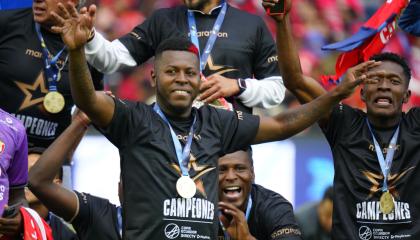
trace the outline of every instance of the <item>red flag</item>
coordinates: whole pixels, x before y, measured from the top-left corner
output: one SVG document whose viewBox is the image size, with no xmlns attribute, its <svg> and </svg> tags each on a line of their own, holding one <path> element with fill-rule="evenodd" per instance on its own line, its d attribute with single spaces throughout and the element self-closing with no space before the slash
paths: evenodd
<svg viewBox="0 0 420 240">
<path fill-rule="evenodd" d="M 347 71 L 347 69 L 367 60 L 374 55 L 380 53 L 385 46 L 394 34 L 396 30 L 396 19 L 408 2 L 407 0 L 387 0 L 385 4 L 378 9 L 375 13 L 363 26 L 363 31 L 370 34 L 363 39 L 353 42 L 347 39 L 342 42 L 346 43 L 341 47 L 348 49 L 338 57 L 336 64 L 336 76 L 322 76 L 322 83 L 326 86 L 337 83 L 342 75 Z M 348 50 L 349 46 L 358 46 L 351 50 Z M 360 39 L 360 33 L 359 31 L 357 39 Z M 333 44 L 336 46 L 340 46 L 340 44 Z M 338 47 L 336 50 L 340 50 Z"/>
</svg>

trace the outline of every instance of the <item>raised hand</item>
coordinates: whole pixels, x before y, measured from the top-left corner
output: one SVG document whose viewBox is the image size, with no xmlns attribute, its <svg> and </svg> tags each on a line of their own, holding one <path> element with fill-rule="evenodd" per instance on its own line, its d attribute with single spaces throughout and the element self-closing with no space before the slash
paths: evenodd
<svg viewBox="0 0 420 240">
<path fill-rule="evenodd" d="M 91 36 L 91 35 L 96 14 L 96 5 L 91 5 L 88 9 L 85 7 L 80 10 L 80 13 L 78 13 L 73 3 L 68 1 L 65 5 L 58 3 L 59 10 L 62 11 L 60 15 L 55 12 L 52 12 L 52 16 L 57 20 L 58 25 L 51 28 L 52 31 L 61 35 L 63 41 L 67 46 L 69 50 L 72 50 L 80 48 L 84 46 Z"/>
<path fill-rule="evenodd" d="M 349 97 L 354 91 L 357 86 L 363 83 L 369 83 L 369 81 L 371 81 L 370 75 L 371 76 L 370 70 L 380 65 L 381 63 L 382 62 L 371 61 L 367 61 L 348 69 L 346 73 L 340 83 L 333 91 L 335 91 L 339 94 L 343 96 L 345 97 L 343 98 Z"/>
<path fill-rule="evenodd" d="M 284 1 L 285 7 L 285 13 L 280 15 L 274 15 L 270 16 L 275 20 L 278 21 L 282 21 L 285 17 L 287 15 L 288 15 L 291 9 L 292 5 L 292 0 L 262 0 L 262 6 L 266 9 L 270 7 L 273 7 L 281 1 Z"/>
</svg>

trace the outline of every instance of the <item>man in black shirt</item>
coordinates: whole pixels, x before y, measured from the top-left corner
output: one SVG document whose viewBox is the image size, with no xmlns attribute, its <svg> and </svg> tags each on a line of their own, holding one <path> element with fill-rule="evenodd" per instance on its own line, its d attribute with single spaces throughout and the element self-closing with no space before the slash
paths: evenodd
<svg viewBox="0 0 420 240">
<path fill-rule="evenodd" d="M 30 208 L 34 209 L 49 225 L 51 227 L 53 238 L 57 240 L 67 240 L 78 239 L 75 233 L 66 226 L 62 219 L 51 213 L 47 207 L 27 188 L 25 188 L 25 196 Z M 40 157 L 40 153 L 34 152 L 28 153 L 28 171 L 30 171 L 34 165 L 38 161 Z M 62 182 L 63 172 L 61 167 L 56 173 L 52 181 L 50 182 L 61 186 Z"/>
<path fill-rule="evenodd" d="M 232 239 L 238 239 L 242 240 L 253 239 L 265 240 L 288 239 L 302 239 L 298 225 L 294 217 L 292 205 L 279 194 L 253 183 L 255 178 L 252 160 L 252 153 L 250 149 L 246 151 L 239 151 L 220 157 L 218 163 L 219 171 L 219 205 L 221 222 L 224 226 L 219 229 L 219 240 Z"/>
<path fill-rule="evenodd" d="M 116 240 L 121 239 L 121 223 L 122 219 L 121 212 L 121 208 L 111 204 L 108 200 L 87 194 L 69 190 L 53 181 L 55 173 L 60 169 L 66 157 L 84 134 L 87 126 L 91 122 L 83 113 L 78 112 L 71 124 L 53 143 L 41 156 L 34 166 L 32 166 L 29 175 L 29 188 L 42 202 L 49 210 L 71 223 L 76 231 L 77 235 L 80 239 L 87 239 Z"/>
<path fill-rule="evenodd" d="M 322 118 L 319 123 L 332 149 L 335 171 L 332 239 L 420 239 L 419 211 L 420 199 L 417 193 L 420 186 L 417 180 L 420 176 L 419 166 L 420 142 L 418 137 L 420 133 L 420 112 L 419 108 L 413 108 L 407 113 L 402 112 L 402 105 L 408 101 L 410 94 L 408 87 L 411 76 L 410 70 L 406 62 L 396 54 L 384 53 L 371 58 L 381 63 L 373 63 L 369 61 L 361 64 L 365 69 L 368 80 L 363 86 L 361 93 L 362 100 L 366 103 L 367 113 L 342 104 L 336 107 Z M 307 103 L 326 92 L 316 80 L 302 75 L 299 64 L 299 60 L 287 19 L 276 18 L 277 22 L 277 38 L 283 43 L 278 45 L 281 70 L 283 69 L 287 88 L 294 93 L 301 103 Z"/>
<path fill-rule="evenodd" d="M 57 0 L 34 0 L 32 8 L 28 8 L 16 10 L 0 10 L 0 107 L 12 114 L 22 122 L 26 129 L 28 140 L 28 147 L 37 151 L 44 149 L 70 124 L 70 113 L 73 103 L 70 92 L 68 78 L 68 53 L 65 48 L 59 55 L 64 46 L 59 35 L 51 32 L 50 27 L 56 23 L 49 12 L 57 10 Z M 47 81 L 52 79 L 45 71 L 45 61 L 41 41 L 37 34 L 36 25 L 40 25 L 40 33 L 50 57 L 58 56 L 56 63 L 50 65 L 57 70 L 56 81 Z M 46 96 L 52 92 L 57 95 L 63 95 L 64 99 L 51 101 L 46 105 L 64 104 L 63 109 L 56 113 L 48 112 L 45 106 L 47 101 Z M 101 74 L 93 70 L 92 75 L 96 88 L 101 88 Z M 77 5 L 80 0 L 70 0 Z"/>
<path fill-rule="evenodd" d="M 227 97 L 235 109 L 250 113 L 253 107 L 261 107 L 265 108 L 274 107 L 281 103 L 285 94 L 285 89 L 277 65 L 277 56 L 274 42 L 263 20 L 258 16 L 250 14 L 229 5 L 223 0 L 206 0 L 190 1 L 184 0 L 185 5 L 166 9 L 158 9 L 146 20 L 124 36 L 114 41 L 110 42 L 96 32 L 92 40 L 87 44 L 85 49 L 88 61 L 101 72 L 110 73 L 126 67 L 131 67 L 142 64 L 155 55 L 156 48 L 164 39 L 181 36 L 193 39 L 197 34 L 197 44 L 193 41 L 199 48 L 201 53 L 203 74 L 207 77 L 207 81 L 202 83 L 200 98 L 206 102 L 211 102 L 220 97 Z M 214 32 L 216 23 L 221 24 L 220 30 Z M 214 44 L 210 44 L 213 33 L 216 38 Z M 205 57 L 205 49 L 210 49 L 209 57 Z M 226 3 L 226 12 L 224 16 L 224 7 Z M 194 31 L 194 20 L 196 24 Z M 94 7 L 91 12 L 94 14 Z"/>
<path fill-rule="evenodd" d="M 55 31 L 60 32 L 69 50 L 72 94 L 76 103 L 103 132 L 106 136 L 120 150 L 122 179 L 124 188 L 123 195 L 123 239 L 186 239 L 190 238 L 217 239 L 217 188 L 217 161 L 220 156 L 242 149 L 251 144 L 285 139 L 308 127 L 332 107 L 349 94 L 364 80 L 364 76 L 359 74 L 358 68 L 347 76 L 340 86 L 333 91 L 300 108 L 285 112 L 273 118 L 253 116 L 240 111 L 232 112 L 218 109 L 205 105 L 198 109 L 192 107 L 193 101 L 199 93 L 200 83 L 200 72 L 197 48 L 184 38 L 168 39 L 161 43 L 156 51 L 154 71 L 152 73 L 153 84 L 156 88 L 157 100 L 156 104 L 150 105 L 139 103 L 122 102 L 103 93 L 95 92 L 85 61 L 84 46 L 89 37 L 89 32 L 78 26 L 86 20 L 77 18 L 76 9 L 70 4 L 60 5 L 65 12 L 65 18 L 55 15 L 62 25 L 53 27 Z"/>
</svg>

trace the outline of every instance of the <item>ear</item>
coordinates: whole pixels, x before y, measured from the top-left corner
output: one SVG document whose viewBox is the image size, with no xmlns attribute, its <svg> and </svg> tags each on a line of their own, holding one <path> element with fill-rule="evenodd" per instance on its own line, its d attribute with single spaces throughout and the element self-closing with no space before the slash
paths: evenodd
<svg viewBox="0 0 420 240">
<path fill-rule="evenodd" d="M 251 167 L 251 177 L 252 181 L 250 182 L 255 183 L 255 176 L 254 167 Z"/>
<path fill-rule="evenodd" d="M 360 96 L 362 101 L 365 102 L 366 102 L 364 87 L 363 86 L 360 90 Z"/>
<path fill-rule="evenodd" d="M 408 102 L 411 95 L 411 90 L 407 90 L 404 95 L 403 99 L 403 103 L 407 103 Z"/>
<path fill-rule="evenodd" d="M 60 178 L 55 178 L 54 180 L 53 178 L 53 183 L 61 185 L 62 184 L 62 180 L 58 179 Z"/>
<path fill-rule="evenodd" d="M 151 70 L 151 81 L 152 79 L 151 83 L 152 87 L 156 87 L 156 80 L 157 82 L 156 78 L 156 74 L 154 70 Z"/>
</svg>

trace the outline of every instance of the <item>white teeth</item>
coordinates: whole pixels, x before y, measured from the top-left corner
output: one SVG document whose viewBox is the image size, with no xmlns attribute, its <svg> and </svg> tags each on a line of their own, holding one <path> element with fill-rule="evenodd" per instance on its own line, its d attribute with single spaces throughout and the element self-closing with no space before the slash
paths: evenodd
<svg viewBox="0 0 420 240">
<path fill-rule="evenodd" d="M 225 190 L 230 191 L 239 191 L 240 189 L 240 187 L 227 187 L 229 188 L 225 188 Z"/>
<path fill-rule="evenodd" d="M 173 92 L 180 94 L 188 94 L 188 92 L 186 91 L 180 90 L 176 90 Z"/>
</svg>

